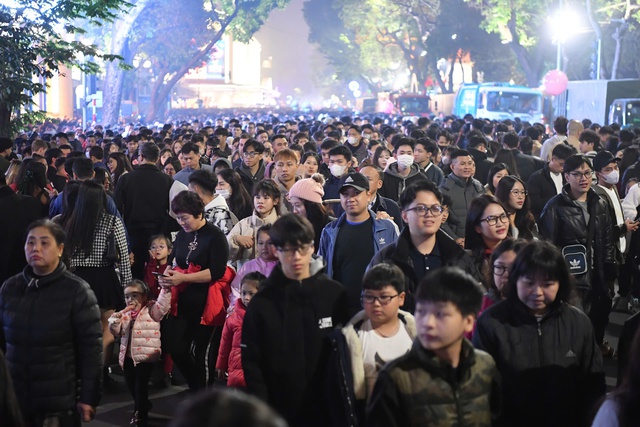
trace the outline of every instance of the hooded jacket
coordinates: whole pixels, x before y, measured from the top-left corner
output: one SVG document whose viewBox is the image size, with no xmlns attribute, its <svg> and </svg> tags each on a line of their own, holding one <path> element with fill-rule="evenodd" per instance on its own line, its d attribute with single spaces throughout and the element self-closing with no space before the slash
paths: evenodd
<svg viewBox="0 0 640 427">
<path fill-rule="evenodd" d="M 362 347 L 362 342 L 358 333 L 368 318 L 363 310 L 354 316 L 345 327 L 331 333 L 330 338 L 332 349 L 327 375 L 329 398 L 336 401 L 330 405 L 332 420 L 331 425 L 335 427 L 342 426 L 353 426 L 364 425 L 364 412 L 367 396 L 367 388 Z M 402 325 L 413 341 L 416 337 L 416 325 L 413 315 L 405 311 L 399 310 L 398 315 Z"/>
<path fill-rule="evenodd" d="M 450 217 L 453 216 L 455 221 L 449 222 L 457 237 L 464 238 L 465 234 L 466 219 L 468 208 L 473 199 L 486 193 L 485 189 L 479 181 L 472 177 L 467 180 L 458 177 L 453 173 L 449 173 L 445 178 L 440 187 L 439 187 L 443 194 L 447 194 L 452 200 L 452 205 L 450 208 Z"/>
<path fill-rule="evenodd" d="M 251 217 L 244 218 L 237 223 L 228 234 L 227 238 L 229 245 L 229 259 L 233 261 L 244 261 L 256 258 L 255 257 L 255 242 L 257 242 L 257 230 L 263 225 L 268 224 L 272 224 L 279 218 L 275 208 L 264 218 L 260 218 L 254 211 Z M 250 236 L 254 237 L 254 246 L 248 249 L 240 248 L 234 241 L 235 235 Z"/>
<path fill-rule="evenodd" d="M 161 347 L 160 322 L 169 311 L 171 306 L 171 292 L 162 288 L 157 301 L 149 301 L 140 310 L 131 327 L 131 312 L 124 313 L 121 318 L 109 317 L 109 330 L 116 337 L 120 336 L 119 365 L 124 369 L 125 359 L 129 353 L 134 365 L 144 362 L 149 363 L 159 360 L 161 353 Z"/>
<path fill-rule="evenodd" d="M 474 345 L 492 355 L 500 372 L 504 394 L 504 421 L 506 426 L 558 426 L 567 427 L 588 425 L 586 420 L 594 403 L 606 393 L 602 356 L 595 339 L 593 327 L 589 319 L 582 311 L 565 303 L 554 304 L 546 315 L 539 321 L 515 295 L 490 307 L 478 319 L 473 340 Z"/>
<path fill-rule="evenodd" d="M 328 426 L 328 408 L 323 395 L 323 384 L 330 347 L 326 338 L 331 331 L 346 324 L 349 319 L 346 293 L 342 285 L 330 279 L 323 271 L 322 260 L 318 258 L 311 261 L 311 276 L 301 281 L 294 280 L 285 276 L 279 264 L 263 284 L 263 289 L 253 297 L 245 315 L 242 336 L 242 364 L 248 391 L 265 401 L 285 417 L 290 426 Z"/>
<path fill-rule="evenodd" d="M 397 202 L 405 188 L 412 184 L 423 180 L 427 180 L 426 176 L 422 173 L 419 166 L 414 163 L 411 165 L 409 174 L 404 178 L 398 171 L 398 164 L 395 162 L 388 166 L 384 173 L 382 186 L 378 191 L 378 195 L 391 199 Z"/>
<path fill-rule="evenodd" d="M 423 348 L 417 339 L 409 353 L 387 364 L 380 373 L 366 414 L 367 426 L 376 427 L 410 427 L 427 426 L 488 427 L 493 425 L 499 414 L 500 406 L 500 396 L 499 377 L 493 357 L 483 351 L 474 349 L 467 340 L 463 340 L 459 364 L 455 370 L 450 364 L 438 358 L 434 353 Z"/>
<path fill-rule="evenodd" d="M 607 204 L 598 196 L 594 190 L 590 189 L 587 195 L 587 204 L 590 217 L 594 222 L 592 242 L 588 242 L 589 230 L 589 224 L 585 220 L 582 209 L 575 200 L 569 196 L 570 187 L 567 183 L 563 188 L 562 193 L 555 196 L 548 202 L 543 211 L 539 222 L 541 235 L 562 250 L 565 246 L 576 245 L 581 245 L 592 248 L 593 262 L 587 257 L 589 267 L 587 273 L 575 276 L 578 288 L 595 290 L 599 293 L 608 293 L 607 283 L 615 278 L 615 252 L 611 234 L 611 219 Z"/>
<path fill-rule="evenodd" d="M 218 195 L 205 206 L 205 217 L 207 221 L 217 227 L 226 235 L 228 234 L 238 221 L 237 217 L 231 212 L 224 197 Z"/>
<path fill-rule="evenodd" d="M 95 295 L 85 281 L 69 272 L 61 262 L 52 273 L 41 277 L 36 276 L 30 266 L 25 267 L 23 272 L 8 279 L 0 290 L 0 346 L 4 350 L 18 400 L 24 414 L 46 414 L 75 409 L 78 401 L 94 406 L 98 406 L 101 396 L 102 374 L 102 330 L 100 322 L 100 313 Z"/>
<path fill-rule="evenodd" d="M 258 182 L 264 178 L 265 174 L 265 165 L 263 160 L 259 160 L 259 167 L 256 173 L 252 174 L 250 169 L 241 161 L 240 166 L 235 168 L 235 169 L 240 176 L 243 184 L 249 195 L 251 195 L 253 190 L 253 186 Z"/>
</svg>

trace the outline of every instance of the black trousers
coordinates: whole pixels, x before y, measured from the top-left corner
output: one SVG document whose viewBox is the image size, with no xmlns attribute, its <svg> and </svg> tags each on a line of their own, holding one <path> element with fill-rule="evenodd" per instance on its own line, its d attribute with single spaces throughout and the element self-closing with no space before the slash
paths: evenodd
<svg viewBox="0 0 640 427">
<path fill-rule="evenodd" d="M 580 307 L 589 318 L 594 328 L 594 333 L 596 341 L 600 345 L 603 341 L 606 327 L 609 322 L 609 317 L 611 310 L 612 298 L 608 293 L 595 291 L 592 289 L 579 289 L 577 293 L 579 298 Z"/>
<path fill-rule="evenodd" d="M 70 410 L 55 414 L 41 415 L 24 413 L 25 423 L 25 427 L 48 427 L 52 426 L 59 427 L 81 427 L 81 416 L 74 410 Z"/>
<path fill-rule="evenodd" d="M 134 410 L 146 415 L 151 408 L 151 403 L 148 396 L 148 384 L 153 368 L 153 364 L 144 362 L 138 364 L 134 366 L 132 358 L 125 358 L 123 371 L 126 385 L 134 400 Z"/>
<path fill-rule="evenodd" d="M 221 336 L 222 328 L 191 323 L 184 318 L 172 316 L 170 353 L 175 364 L 185 378 L 190 390 L 199 390 L 212 385 L 215 379 L 215 367 Z"/>
</svg>

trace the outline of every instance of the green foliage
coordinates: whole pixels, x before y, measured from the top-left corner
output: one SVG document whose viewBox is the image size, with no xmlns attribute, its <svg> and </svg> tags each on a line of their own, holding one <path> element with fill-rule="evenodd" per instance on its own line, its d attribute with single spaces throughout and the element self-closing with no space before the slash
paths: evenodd
<svg viewBox="0 0 640 427">
<path fill-rule="evenodd" d="M 86 31 L 72 24 L 72 20 L 81 19 L 96 23 L 108 22 L 115 17 L 119 9 L 129 4 L 123 0 L 94 0 L 90 2 L 67 0 L 15 0 L 17 7 L 0 6 L 0 85 L 0 135 L 9 136 L 18 129 L 19 122 L 11 123 L 10 118 L 15 119 L 22 109 L 28 109 L 32 104 L 32 96 L 44 91 L 45 87 L 32 77 L 50 78 L 59 72 L 61 64 L 77 66 L 86 71 L 95 72 L 99 67 L 94 63 L 86 63 L 80 59 L 83 55 L 110 60 L 110 55 L 103 55 L 93 46 L 88 46 L 74 40 L 74 35 L 81 35 Z"/>
</svg>

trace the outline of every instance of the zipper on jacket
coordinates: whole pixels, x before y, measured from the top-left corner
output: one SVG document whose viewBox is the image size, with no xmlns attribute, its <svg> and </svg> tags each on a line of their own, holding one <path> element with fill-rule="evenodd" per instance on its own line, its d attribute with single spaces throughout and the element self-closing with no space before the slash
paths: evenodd
<svg viewBox="0 0 640 427">
<path fill-rule="evenodd" d="M 542 339 L 542 334 L 540 322 L 537 322 L 538 342 L 539 352 L 540 366 L 541 366 L 543 362 L 543 358 Z"/>
<path fill-rule="evenodd" d="M 454 395 L 456 407 L 456 409 L 458 416 L 458 425 L 464 425 L 464 415 L 461 406 L 460 401 L 460 397 L 459 388 L 454 389 Z"/>
</svg>

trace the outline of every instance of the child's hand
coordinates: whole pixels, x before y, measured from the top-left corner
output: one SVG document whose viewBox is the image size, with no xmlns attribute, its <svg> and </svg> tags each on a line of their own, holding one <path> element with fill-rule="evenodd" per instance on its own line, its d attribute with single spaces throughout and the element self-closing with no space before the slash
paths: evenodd
<svg viewBox="0 0 640 427">
<path fill-rule="evenodd" d="M 242 248 L 250 248 L 254 246 L 254 240 L 253 236 L 246 236 L 239 235 L 235 236 L 235 241 L 238 246 Z"/>
<path fill-rule="evenodd" d="M 224 380 L 225 378 L 225 371 L 221 369 L 216 369 L 216 377 L 221 380 Z"/>
</svg>

